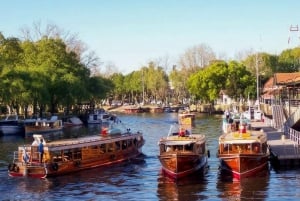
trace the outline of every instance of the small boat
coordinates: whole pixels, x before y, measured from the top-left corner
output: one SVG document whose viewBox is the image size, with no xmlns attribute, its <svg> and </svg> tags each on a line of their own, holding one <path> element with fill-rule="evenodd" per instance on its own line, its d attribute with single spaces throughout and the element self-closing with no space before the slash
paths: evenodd
<svg viewBox="0 0 300 201">
<path fill-rule="evenodd" d="M 164 112 L 164 108 L 159 106 L 154 106 L 150 107 L 150 112 L 153 113 L 163 113 Z"/>
<path fill-rule="evenodd" d="M 61 131 L 63 130 L 63 125 L 62 120 L 59 120 L 57 116 L 52 116 L 49 120 L 47 119 L 26 119 L 24 120 L 25 134 L 30 134 L 39 133 L 39 134 L 43 133 L 47 133 Z"/>
<path fill-rule="evenodd" d="M 34 142 L 30 145 L 19 146 L 17 151 L 14 152 L 14 157 L 12 162 L 8 167 L 8 174 L 14 177 L 19 176 L 23 176 L 39 178 L 43 178 L 57 176 L 72 173 L 78 171 L 99 167 L 105 167 L 127 161 L 138 157 L 142 152 L 142 146 L 144 145 L 145 141 L 141 132 L 131 132 L 129 128 L 122 132 L 121 129 L 115 129 L 102 134 L 73 139 L 66 139 L 49 142 L 46 142 L 42 135 L 33 134 Z M 41 162 L 38 146 L 42 140 L 43 144 L 44 152 Z"/>
<path fill-rule="evenodd" d="M 219 146 L 217 156 L 220 160 L 221 171 L 231 176 L 236 179 L 241 179 L 245 177 L 253 176 L 263 171 L 268 169 L 268 164 L 269 152 L 267 142 L 267 138 L 265 133 L 261 131 L 247 130 L 246 126 L 245 124 L 241 124 L 238 131 L 234 131 L 229 133 L 224 134 L 219 137 Z"/>
<path fill-rule="evenodd" d="M 198 171 L 204 170 L 207 165 L 207 158 L 209 157 L 209 153 L 206 149 L 206 139 L 205 135 L 199 134 L 192 134 L 191 130 L 186 129 L 177 124 L 171 126 L 169 133 L 167 137 L 162 137 L 158 143 L 160 152 L 158 157 L 162 166 L 162 171 L 174 179 L 179 179 L 192 174 Z"/>
<path fill-rule="evenodd" d="M 239 113 L 235 111 L 231 112 L 227 111 L 226 110 L 224 116 L 223 114 L 222 129 L 223 133 L 228 133 L 236 131 L 240 130 L 239 129 L 239 125 L 241 124 L 245 124 L 248 126 L 250 125 L 251 121 L 248 119 L 244 117 L 244 115 Z"/>
<path fill-rule="evenodd" d="M 103 110 L 98 110 L 90 114 L 89 115 L 87 121 L 88 124 L 96 124 L 107 123 L 111 121 L 114 121 L 116 118 L 116 116 L 107 112 Z"/>
<path fill-rule="evenodd" d="M 178 114 L 178 123 L 181 125 L 186 125 L 194 127 L 195 125 L 195 114 L 188 111 L 184 111 L 179 113 Z"/>
<path fill-rule="evenodd" d="M 125 108 L 124 109 L 125 113 L 130 114 L 139 113 L 143 113 L 144 112 L 143 108 L 134 106 L 130 106 Z"/>
<path fill-rule="evenodd" d="M 83 123 L 80 118 L 73 116 L 75 117 L 66 118 L 68 119 L 64 122 L 63 123 L 64 127 L 80 126 L 84 125 L 83 124 Z"/>
<path fill-rule="evenodd" d="M 19 121 L 18 116 L 19 115 L 7 115 L 5 118 L 5 119 L 0 120 L 0 136 L 13 135 L 24 135 L 24 128 L 21 122 Z"/>
</svg>

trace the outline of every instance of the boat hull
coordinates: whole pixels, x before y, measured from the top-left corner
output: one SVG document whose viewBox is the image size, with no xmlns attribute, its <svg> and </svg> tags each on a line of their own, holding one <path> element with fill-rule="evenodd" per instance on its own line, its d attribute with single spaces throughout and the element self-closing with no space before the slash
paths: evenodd
<svg viewBox="0 0 300 201">
<path fill-rule="evenodd" d="M 25 133 L 28 134 L 41 133 L 39 134 L 45 133 L 49 133 L 54 132 L 61 131 L 63 130 L 63 126 L 56 127 L 52 127 L 36 126 L 25 126 Z"/>
<path fill-rule="evenodd" d="M 256 175 L 263 171 L 267 171 L 268 169 L 268 156 L 267 154 L 263 155 L 251 154 L 223 154 L 218 156 L 220 159 L 220 167 L 223 174 L 229 175 L 236 179 L 240 179 L 248 177 L 251 177 Z"/>
<path fill-rule="evenodd" d="M 20 125 L 4 125 L 0 126 L 0 136 L 3 135 L 3 136 L 10 135 L 23 135 L 24 133 L 24 127 Z"/>
<path fill-rule="evenodd" d="M 204 169 L 205 166 L 207 166 L 207 157 L 204 155 L 187 154 L 179 153 L 174 153 L 172 154 L 167 154 L 161 155 L 160 154 L 159 159 L 162 165 L 162 169 L 164 173 L 165 173 L 172 178 L 177 179 L 179 179 L 187 176 L 199 171 L 200 170 Z"/>
<path fill-rule="evenodd" d="M 27 177 L 42 178 L 51 177 L 68 174 L 75 172 L 93 168 L 110 166 L 116 164 L 125 162 L 138 157 L 142 152 L 142 146 L 144 145 L 145 141 L 139 132 L 135 134 L 129 133 L 109 136 L 93 136 L 80 139 L 71 139 L 49 142 L 44 145 L 44 149 L 43 162 L 40 162 L 40 156 L 36 142 L 38 142 L 42 135 L 35 135 L 33 136 L 35 140 L 31 146 L 19 146 L 19 150 L 14 153 L 14 160 L 8 167 L 8 174 L 13 177 Z"/>
<path fill-rule="evenodd" d="M 138 157 L 142 153 L 138 151 L 133 152 L 135 153 L 129 153 L 126 157 L 108 156 L 105 158 L 100 159 L 96 161 L 79 161 L 81 160 L 76 161 L 72 161 L 61 163 L 50 163 L 40 164 L 40 163 L 25 165 L 18 165 L 18 168 L 10 169 L 8 171 L 9 176 L 16 177 L 23 177 L 42 178 L 53 177 L 72 173 L 84 170 L 101 167 L 108 167 L 117 164 L 125 162 Z"/>
</svg>

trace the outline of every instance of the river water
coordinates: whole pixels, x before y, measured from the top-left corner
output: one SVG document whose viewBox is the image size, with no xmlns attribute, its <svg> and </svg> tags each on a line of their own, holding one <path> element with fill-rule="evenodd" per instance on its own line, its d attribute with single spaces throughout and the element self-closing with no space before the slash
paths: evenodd
<svg viewBox="0 0 300 201">
<path fill-rule="evenodd" d="M 7 167 L 12 158 L 12 154 L 19 144 L 31 143 L 31 137 L 0 137 L 0 200 L 60 200 L 64 201 L 75 200 L 103 200 L 107 201 L 112 200 L 182 200 L 186 201 L 203 200 L 299 200 L 300 194 L 300 169 L 274 171 L 271 166 L 268 173 L 252 178 L 248 178 L 241 181 L 233 181 L 225 177 L 221 177 L 219 173 L 219 162 L 216 153 L 218 145 L 218 137 L 221 133 L 221 116 L 208 115 L 198 114 L 196 120 L 196 126 L 195 130 L 207 136 L 207 146 L 210 151 L 209 166 L 204 175 L 196 175 L 178 181 L 174 181 L 167 177 L 161 174 L 161 166 L 157 157 L 158 151 L 157 141 L 163 136 L 166 136 L 171 124 L 177 121 L 177 113 L 165 113 L 161 114 L 140 114 L 128 115 L 120 114 L 119 117 L 125 125 L 133 130 L 141 130 L 144 134 L 146 142 L 143 148 L 144 155 L 133 161 L 119 165 L 107 168 L 99 168 L 76 173 L 59 177 L 43 179 L 21 178 L 12 178 L 7 175 Z M 87 127 L 67 129 L 62 133 L 47 135 L 46 138 L 51 139 L 74 137 L 99 133 L 100 126 L 95 126 L 91 127 Z"/>
</svg>

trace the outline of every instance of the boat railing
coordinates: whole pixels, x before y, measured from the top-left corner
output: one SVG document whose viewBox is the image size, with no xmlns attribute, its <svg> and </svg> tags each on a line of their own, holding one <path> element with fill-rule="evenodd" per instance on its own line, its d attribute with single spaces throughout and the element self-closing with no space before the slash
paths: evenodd
<svg viewBox="0 0 300 201">
<path fill-rule="evenodd" d="M 300 132 L 294 129 L 290 128 L 289 127 L 289 131 L 290 139 L 294 142 L 296 143 L 294 144 L 298 146 L 300 143 Z"/>
</svg>

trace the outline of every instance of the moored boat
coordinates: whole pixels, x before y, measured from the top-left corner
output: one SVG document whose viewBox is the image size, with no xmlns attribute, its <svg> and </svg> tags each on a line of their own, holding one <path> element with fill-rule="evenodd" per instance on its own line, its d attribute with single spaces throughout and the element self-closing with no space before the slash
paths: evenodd
<svg viewBox="0 0 300 201">
<path fill-rule="evenodd" d="M 96 124 L 107 123 L 111 121 L 115 121 L 116 117 L 114 114 L 111 114 L 102 109 L 101 110 L 97 110 L 90 114 L 89 115 L 87 121 L 88 124 Z"/>
<path fill-rule="evenodd" d="M 0 136 L 13 135 L 24 135 L 24 129 L 23 125 L 19 120 L 18 115 L 7 115 L 4 119 L 0 120 Z"/>
<path fill-rule="evenodd" d="M 232 176 L 233 178 L 240 179 L 247 177 L 253 176 L 263 171 L 268 169 L 268 163 L 269 153 L 266 134 L 264 132 L 260 131 L 247 130 L 245 125 L 240 125 L 240 130 L 224 134 L 219 137 L 219 146 L 217 156 L 220 160 L 220 165 L 221 171 L 228 175 Z"/>
<path fill-rule="evenodd" d="M 61 131 L 63 130 L 63 125 L 62 120 L 58 119 L 58 117 L 57 116 L 53 116 L 49 119 L 25 119 L 24 121 L 25 133 L 28 134 L 32 134 L 37 133 L 41 134 L 42 133 L 47 133 Z"/>
<path fill-rule="evenodd" d="M 162 137 L 158 143 L 160 152 L 158 157 L 161 163 L 163 172 L 175 179 L 179 179 L 205 169 L 207 165 L 207 158 L 209 157 L 209 153 L 206 149 L 206 139 L 205 135 L 199 134 L 192 134 L 191 130 L 181 128 L 180 125 L 172 125 L 170 129 L 169 133 L 167 137 Z"/>
<path fill-rule="evenodd" d="M 64 122 L 63 123 L 64 127 L 80 126 L 84 125 L 83 124 L 83 123 L 80 118 L 73 116 L 75 117 L 66 118 L 68 119 Z"/>
<path fill-rule="evenodd" d="M 131 132 L 128 128 L 124 133 L 119 129 L 115 128 L 109 130 L 104 134 L 73 139 L 67 139 L 49 142 L 46 142 L 42 135 L 33 135 L 34 140 L 32 144 L 30 145 L 19 146 L 17 151 L 14 152 L 13 162 L 9 165 L 8 170 L 9 176 L 24 176 L 42 178 L 62 175 L 92 168 L 108 166 L 126 161 L 138 157 L 142 152 L 142 146 L 144 145 L 145 141 L 141 132 Z M 43 142 L 44 151 L 42 161 L 40 157 L 41 155 L 38 150 L 39 144 Z"/>
<path fill-rule="evenodd" d="M 186 125 L 194 127 L 195 125 L 195 114 L 188 111 L 183 111 L 185 112 L 178 113 L 178 123 L 182 125 Z"/>
</svg>

